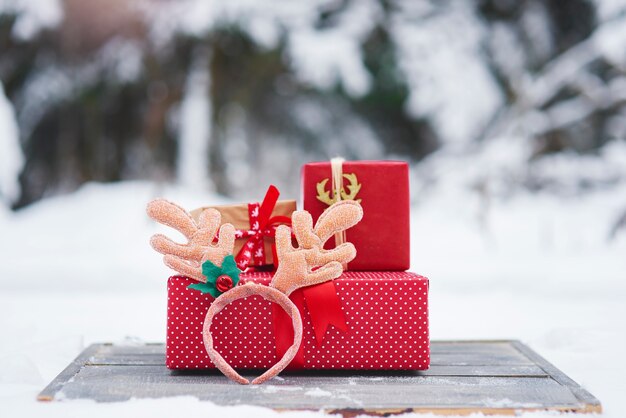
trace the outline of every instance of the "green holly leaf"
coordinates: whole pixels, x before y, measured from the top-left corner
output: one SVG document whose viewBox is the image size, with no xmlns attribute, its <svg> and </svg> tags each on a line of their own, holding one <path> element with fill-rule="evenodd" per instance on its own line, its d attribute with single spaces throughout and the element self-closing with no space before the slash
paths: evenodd
<svg viewBox="0 0 626 418">
<path fill-rule="evenodd" d="M 224 258 L 222 264 L 222 274 L 228 275 L 233 281 L 233 286 L 236 286 L 239 280 L 240 270 L 237 266 L 236 262 L 233 255 L 229 255 Z"/>
<path fill-rule="evenodd" d="M 207 283 L 195 283 L 188 286 L 189 289 L 198 290 L 204 294 L 208 293 L 216 298 L 223 293 L 216 288 L 216 283 L 219 276 L 226 275 L 230 277 L 233 283 L 233 287 L 238 284 L 240 271 L 237 266 L 236 262 L 233 255 L 227 255 L 224 259 L 221 267 L 216 266 L 215 264 L 208 260 L 202 264 L 202 273 L 207 279 Z"/>
<path fill-rule="evenodd" d="M 215 298 L 216 298 L 221 294 L 216 288 L 214 284 L 210 283 L 194 283 L 187 286 L 187 288 L 195 290 L 199 290 L 202 294 L 204 294 L 208 293 Z"/>
<path fill-rule="evenodd" d="M 202 265 L 202 274 L 206 277 L 208 281 L 214 281 L 223 273 L 221 268 L 211 262 L 212 261 L 206 260 Z"/>
</svg>

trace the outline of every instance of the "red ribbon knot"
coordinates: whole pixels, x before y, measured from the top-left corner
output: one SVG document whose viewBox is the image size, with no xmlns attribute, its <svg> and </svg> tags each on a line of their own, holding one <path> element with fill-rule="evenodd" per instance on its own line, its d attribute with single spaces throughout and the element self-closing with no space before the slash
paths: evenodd
<svg viewBox="0 0 626 418">
<path fill-rule="evenodd" d="M 291 225 L 291 219 L 287 216 L 271 216 L 279 197 L 280 193 L 274 185 L 270 185 L 267 191 L 262 203 L 249 203 L 248 206 L 250 229 L 246 230 L 238 229 L 235 232 L 235 238 L 249 238 L 239 251 L 235 258 L 238 268 L 244 270 L 250 265 L 250 261 L 254 259 L 254 265 L 258 266 L 266 264 L 266 258 L 264 240 L 266 238 L 274 238 L 278 225 L 281 224 Z"/>
</svg>

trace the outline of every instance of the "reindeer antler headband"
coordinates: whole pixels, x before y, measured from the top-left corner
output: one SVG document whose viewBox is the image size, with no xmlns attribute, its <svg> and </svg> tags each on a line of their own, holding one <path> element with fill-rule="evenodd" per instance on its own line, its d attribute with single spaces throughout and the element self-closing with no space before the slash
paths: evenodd
<svg viewBox="0 0 626 418">
<path fill-rule="evenodd" d="M 312 216 L 306 211 L 295 211 L 292 216 L 292 227 L 298 246 L 293 248 L 290 228 L 284 225 L 279 226 L 276 232 L 276 243 L 279 266 L 269 286 L 251 283 L 235 287 L 219 295 L 213 302 L 207 313 L 203 327 L 203 340 L 210 359 L 220 371 L 236 382 L 246 384 L 251 383 L 235 371 L 214 348 L 210 328 L 213 318 L 227 305 L 237 300 L 253 295 L 258 295 L 281 306 L 291 318 L 294 330 L 294 340 L 292 345 L 275 365 L 254 380 L 251 384 L 260 384 L 280 373 L 294 358 L 300 346 L 302 338 L 302 320 L 298 309 L 289 298 L 290 294 L 299 288 L 321 283 L 338 278 L 343 273 L 343 266 L 356 257 L 356 249 L 352 243 L 344 243 L 331 250 L 324 250 L 324 244 L 330 237 L 355 225 L 362 219 L 363 211 L 360 205 L 353 201 L 339 201 L 326 209 L 313 228 Z M 220 213 L 214 209 L 207 209 L 201 215 L 197 224 L 185 210 L 165 200 L 157 200 L 148 204 L 148 215 L 159 222 L 172 227 L 183 233 L 189 242 L 185 245 L 177 244 L 162 235 L 156 235 L 150 240 L 154 249 L 163 254 L 165 265 L 203 284 L 207 280 L 203 272 L 205 265 L 218 267 L 230 262 L 234 245 L 234 227 L 229 224 L 220 225 Z M 216 245 L 211 244 L 219 226 L 219 238 Z"/>
</svg>

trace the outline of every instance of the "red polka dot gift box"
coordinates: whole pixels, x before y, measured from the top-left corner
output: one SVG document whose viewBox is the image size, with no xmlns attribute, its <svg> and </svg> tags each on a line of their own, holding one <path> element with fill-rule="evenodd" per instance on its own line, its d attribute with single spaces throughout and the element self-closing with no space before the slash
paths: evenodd
<svg viewBox="0 0 626 418">
<path fill-rule="evenodd" d="M 428 297 L 429 279 L 413 273 L 396 271 L 349 271 L 333 281 L 300 289 L 289 296 L 301 312 L 303 336 L 298 353 L 289 365 L 290 369 L 421 370 L 429 368 Z M 268 369 L 281 358 L 293 340 L 293 328 L 287 314 L 277 305 L 259 296 L 252 296 L 230 303 L 215 317 L 211 325 L 214 347 L 234 369 Z M 172 276 L 168 283 L 166 366 L 171 369 L 204 369 L 213 368 L 203 341 L 203 324 L 214 297 L 187 287 L 195 281 L 183 276 Z M 269 285 L 273 273 L 263 272 L 241 273 L 240 285 L 249 282 Z"/>
</svg>

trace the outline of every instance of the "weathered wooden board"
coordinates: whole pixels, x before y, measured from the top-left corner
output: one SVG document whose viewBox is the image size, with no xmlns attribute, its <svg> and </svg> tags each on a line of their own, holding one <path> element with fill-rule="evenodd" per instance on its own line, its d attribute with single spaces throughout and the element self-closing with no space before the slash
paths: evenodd
<svg viewBox="0 0 626 418">
<path fill-rule="evenodd" d="M 367 372 L 331 371 L 286 372 L 268 383 L 258 386 L 242 386 L 231 382 L 216 371 L 170 371 L 164 367 L 164 346 L 160 344 L 125 346 L 98 344 L 89 347 L 39 395 L 38 400 L 93 399 L 97 401 L 123 401 L 132 398 L 154 398 L 190 395 L 222 405 L 256 405 L 281 410 L 319 410 L 351 416 L 366 413 L 374 415 L 408 412 L 432 412 L 442 414 L 467 414 L 477 412 L 492 414 L 514 414 L 520 411 L 537 410 L 550 410 L 580 412 L 601 412 L 601 406 L 598 400 L 526 346 L 516 341 L 431 342 L 432 367 L 428 371 L 414 372 L 373 371 Z"/>
</svg>

